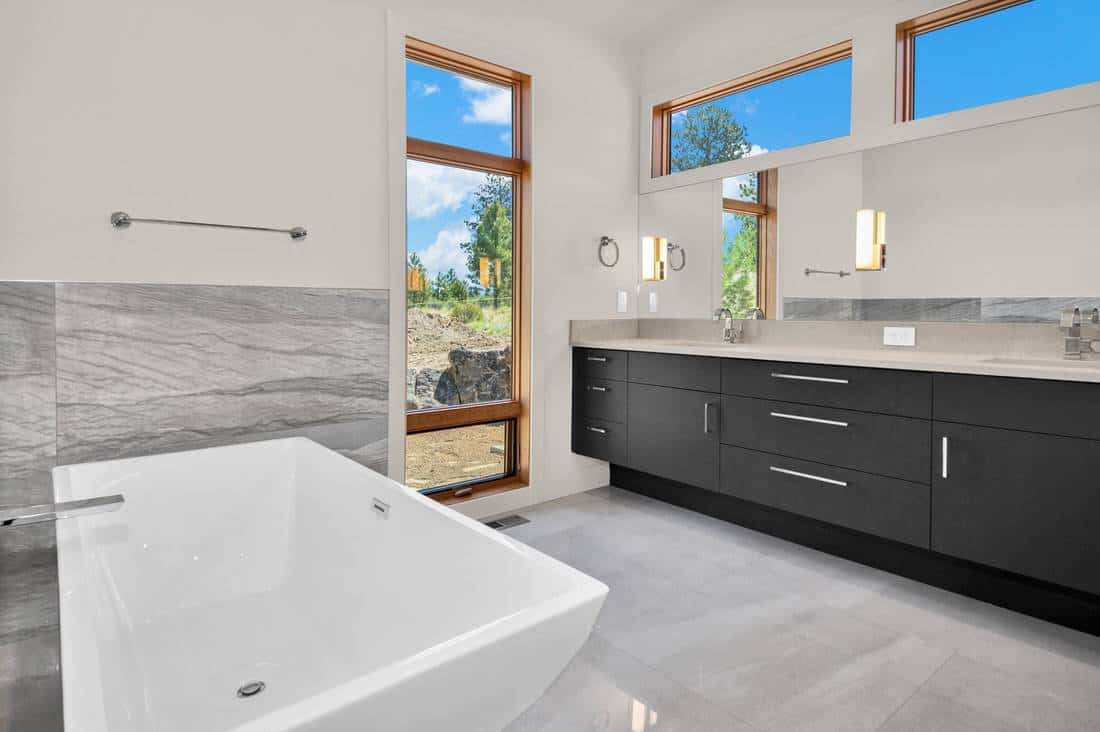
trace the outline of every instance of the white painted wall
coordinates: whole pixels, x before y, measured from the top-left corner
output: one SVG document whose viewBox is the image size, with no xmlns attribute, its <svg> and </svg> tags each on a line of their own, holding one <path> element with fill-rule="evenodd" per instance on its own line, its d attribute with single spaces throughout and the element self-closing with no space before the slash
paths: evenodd
<svg viewBox="0 0 1100 732">
<path fill-rule="evenodd" d="M 469 511 L 486 513 L 595 487 L 607 481 L 607 464 L 574 455 L 569 450 L 570 375 L 568 320 L 615 316 L 615 290 L 629 289 L 634 310 L 636 215 L 637 86 L 633 61 L 592 37 L 514 15 L 449 11 L 451 3 L 419 1 L 419 12 L 387 17 L 384 1 L 170 0 L 40 0 L 0 3 L 0 26 L 6 31 L 0 54 L 0 278 L 392 288 L 394 310 L 391 457 L 403 451 L 404 164 L 394 165 L 404 141 L 403 66 L 393 36 L 406 32 L 530 73 L 533 78 L 533 319 L 532 488 L 507 494 L 506 501 L 471 501 Z M 107 218 L 116 208 L 144 215 L 309 228 L 309 237 L 299 244 L 277 235 L 134 225 L 129 231 L 112 231 Z M 624 242 L 622 262 L 613 270 L 597 265 L 596 244 L 603 233 Z M 403 474 L 403 460 L 390 460 L 394 476 Z"/>
<path fill-rule="evenodd" d="M 387 287 L 386 247 L 385 105 L 379 103 L 383 87 L 384 13 L 366 3 L 253 0 L 176 2 L 39 0 L 0 3 L 0 26 L 6 30 L 0 49 L 0 216 L 0 279 L 20 279 Z M 306 225 L 310 236 L 299 244 L 279 235 L 135 225 L 128 230 L 112 230 L 107 218 L 119 208 L 136 215 L 276 226 Z"/>
<path fill-rule="evenodd" d="M 1083 296 L 1100 291 L 1096 276 L 1100 268 L 1100 218 L 1096 214 L 1096 201 L 1100 200 L 1100 146 L 1095 135 L 1100 126 L 1100 109 L 1094 108 L 1046 116 L 787 167 L 780 172 L 780 297 L 890 297 Z M 802 277 L 802 268 L 815 262 L 831 269 L 842 263 L 849 270 L 854 256 L 854 210 L 860 206 L 887 211 L 888 270 L 861 274 L 846 279 Z"/>
<path fill-rule="evenodd" d="M 639 236 L 664 236 L 684 249 L 688 260 L 682 271 L 670 271 L 666 280 L 658 282 L 640 282 L 638 301 L 638 317 L 677 318 L 698 318 L 711 313 L 720 301 L 722 226 L 722 181 L 710 181 L 699 184 L 661 191 L 639 197 Z M 652 314 L 648 307 L 650 291 L 658 295 L 658 311 Z M 680 253 L 670 253 L 670 263 L 679 265 Z M 640 242 L 634 246 L 640 251 Z"/>
</svg>

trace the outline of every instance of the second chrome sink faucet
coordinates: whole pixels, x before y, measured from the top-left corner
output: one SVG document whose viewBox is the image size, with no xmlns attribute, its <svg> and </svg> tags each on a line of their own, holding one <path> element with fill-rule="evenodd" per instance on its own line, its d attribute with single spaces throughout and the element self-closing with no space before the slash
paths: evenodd
<svg viewBox="0 0 1100 732">
<path fill-rule="evenodd" d="M 1093 347 L 1100 343 L 1100 309 L 1094 307 L 1091 312 L 1087 323 L 1082 322 L 1082 315 L 1079 307 L 1075 307 L 1071 310 L 1062 311 L 1060 326 L 1065 335 L 1063 358 L 1080 360 L 1092 358 L 1096 353 Z"/>
</svg>

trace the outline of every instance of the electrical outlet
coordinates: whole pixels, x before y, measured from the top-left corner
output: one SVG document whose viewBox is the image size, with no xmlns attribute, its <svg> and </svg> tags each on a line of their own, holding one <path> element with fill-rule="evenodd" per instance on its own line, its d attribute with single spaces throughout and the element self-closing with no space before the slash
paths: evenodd
<svg viewBox="0 0 1100 732">
<path fill-rule="evenodd" d="M 626 313 L 628 306 L 628 293 L 624 290 L 618 290 L 617 295 L 616 307 L 617 313 Z"/>
<path fill-rule="evenodd" d="M 915 346 L 915 327 L 883 327 L 883 344 L 889 346 L 900 346 L 911 347 Z"/>
<path fill-rule="evenodd" d="M 656 291 L 650 291 L 648 300 L 649 310 L 650 313 L 656 313 L 658 310 L 658 299 Z"/>
</svg>

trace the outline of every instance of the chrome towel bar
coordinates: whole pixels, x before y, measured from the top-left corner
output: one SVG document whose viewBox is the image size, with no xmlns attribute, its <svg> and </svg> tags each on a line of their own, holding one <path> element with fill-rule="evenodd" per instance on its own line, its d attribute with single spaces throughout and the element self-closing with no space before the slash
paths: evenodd
<svg viewBox="0 0 1100 732">
<path fill-rule="evenodd" d="M 214 228 L 259 231 L 289 234 L 292 240 L 304 239 L 307 235 L 307 231 L 304 227 L 278 228 L 244 225 L 221 224 L 195 221 L 132 217 L 127 212 L 117 211 L 110 216 L 111 225 L 117 228 L 127 228 L 133 222 L 165 224 Z"/>
</svg>

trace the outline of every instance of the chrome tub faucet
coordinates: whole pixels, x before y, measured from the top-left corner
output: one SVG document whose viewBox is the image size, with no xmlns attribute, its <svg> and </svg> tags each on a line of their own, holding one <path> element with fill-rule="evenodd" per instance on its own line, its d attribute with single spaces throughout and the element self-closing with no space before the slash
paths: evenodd
<svg viewBox="0 0 1100 732">
<path fill-rule="evenodd" d="M 111 495 L 101 497 L 57 503 L 23 506 L 0 509 L 0 529 L 18 526 L 100 513 L 117 510 L 122 506 L 124 499 L 122 495 Z"/>
</svg>

